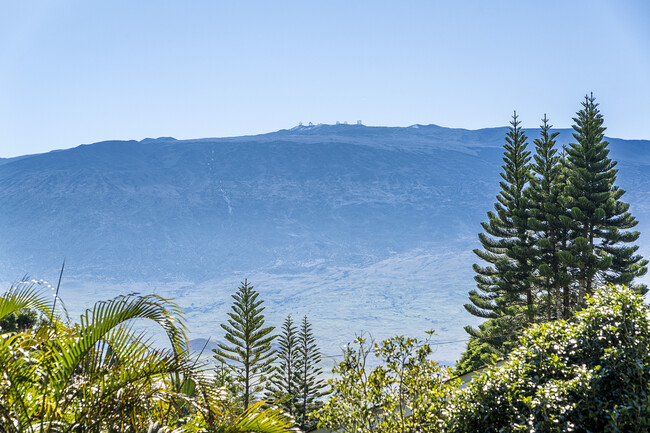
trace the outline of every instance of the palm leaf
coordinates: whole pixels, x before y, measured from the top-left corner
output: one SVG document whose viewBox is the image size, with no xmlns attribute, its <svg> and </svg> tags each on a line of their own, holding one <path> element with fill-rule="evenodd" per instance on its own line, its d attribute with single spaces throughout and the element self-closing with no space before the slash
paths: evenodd
<svg viewBox="0 0 650 433">
<path fill-rule="evenodd" d="M 118 328 L 127 322 L 136 319 L 149 319 L 159 324 L 165 331 L 170 341 L 173 353 L 178 357 L 185 357 L 187 352 L 187 338 L 185 332 L 185 326 L 178 320 L 181 316 L 180 311 L 175 304 L 156 295 L 138 296 L 131 294 L 95 304 L 92 310 L 87 310 L 85 314 L 81 316 L 81 322 L 78 332 L 72 339 L 62 340 L 60 346 L 57 379 L 58 383 L 67 386 L 72 377 L 73 372 L 77 369 L 84 359 L 99 342 L 106 339 L 112 340 L 114 345 L 127 353 L 141 352 L 143 340 L 131 341 L 119 339 L 116 329 L 125 330 L 130 328 Z"/>
<path fill-rule="evenodd" d="M 34 283 L 23 281 L 16 284 L 12 284 L 10 288 L 0 297 L 0 319 L 5 317 L 24 308 L 30 308 L 35 309 L 50 318 L 52 310 L 48 304 L 46 299 Z"/>
<path fill-rule="evenodd" d="M 256 432 L 263 433 L 286 433 L 293 430 L 294 421 L 287 415 L 282 408 L 276 407 L 271 407 L 261 410 L 266 401 L 261 401 L 251 405 L 229 425 L 224 428 L 223 433 L 230 433 Z"/>
</svg>

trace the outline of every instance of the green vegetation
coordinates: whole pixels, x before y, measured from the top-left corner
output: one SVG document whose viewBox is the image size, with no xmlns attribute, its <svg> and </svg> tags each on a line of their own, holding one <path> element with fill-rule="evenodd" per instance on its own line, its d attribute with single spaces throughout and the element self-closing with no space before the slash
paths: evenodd
<svg viewBox="0 0 650 433">
<path fill-rule="evenodd" d="M 311 326 L 306 316 L 304 316 L 299 329 L 295 327 L 291 314 L 284 321 L 281 333 L 278 337 L 279 348 L 277 353 L 279 361 L 276 371 L 271 380 L 268 396 L 285 408 L 288 413 L 296 419 L 297 426 L 304 431 L 309 431 L 315 428 L 318 421 L 311 416 L 312 412 L 320 406 L 319 399 L 326 394 L 324 390 L 326 386 L 324 380 L 320 377 L 322 370 L 319 366 L 321 359 L 321 355 L 312 333 Z"/>
<path fill-rule="evenodd" d="M 252 405 L 243 413 L 230 411 L 231 406 L 209 376 L 196 366 L 196 361 L 189 358 L 182 316 L 176 305 L 167 300 L 154 295 L 143 296 L 127 295 L 96 304 L 83 315 L 79 323 L 64 323 L 50 307 L 41 293 L 32 285 L 21 283 L 10 288 L 0 299 L 0 320 L 28 307 L 51 319 L 46 325 L 0 335 L 0 429 L 8 433 L 37 432 L 51 433 L 84 432 L 138 432 L 157 425 L 157 431 L 168 431 L 172 427 L 181 432 L 240 432 L 255 431 L 271 433 L 286 432 L 292 424 L 277 408 L 262 409 L 259 404 Z M 137 319 L 144 319 L 155 323 L 165 331 L 169 342 L 169 350 L 154 349 L 148 337 L 133 328 L 132 322 Z"/>
<path fill-rule="evenodd" d="M 583 107 L 574 119 L 574 137 L 576 142 L 569 145 L 566 150 L 567 179 L 565 193 L 570 199 L 570 216 L 576 224 L 570 234 L 570 243 L 568 249 L 560 253 L 562 261 L 568 265 L 573 278 L 577 286 L 578 299 L 577 304 L 582 305 L 585 294 L 590 295 L 596 283 L 602 281 L 617 284 L 630 284 L 634 278 L 646 274 L 648 261 L 635 254 L 639 246 L 626 245 L 638 240 L 639 232 L 627 231 L 637 225 L 635 218 L 628 212 L 629 204 L 619 201 L 625 191 L 614 185 L 618 169 L 613 169 L 617 164 L 608 157 L 607 142 L 603 141 L 604 135 L 603 119 L 593 96 L 585 96 Z M 638 291 L 645 292 L 645 287 L 639 287 Z"/>
<path fill-rule="evenodd" d="M 531 176 L 529 167 L 530 153 L 527 149 L 527 138 L 520 127 L 520 123 L 515 112 L 506 140 L 501 187 L 495 206 L 495 212 L 488 212 L 488 223 L 481 223 L 485 233 L 480 233 L 479 237 L 483 250 L 473 250 L 477 256 L 491 265 L 486 267 L 474 265 L 478 291 L 474 290 L 469 293 L 470 304 L 464 305 L 468 312 L 479 317 L 490 319 L 490 324 L 477 329 L 467 326 L 466 330 L 472 337 L 488 344 L 497 353 L 508 352 L 516 341 L 516 337 L 513 333 L 530 323 L 534 323 L 536 314 L 536 304 L 533 297 L 532 236 L 528 225 L 529 205 L 525 190 Z"/>
<path fill-rule="evenodd" d="M 276 404 L 280 404 L 291 416 L 296 417 L 296 398 L 298 391 L 298 372 L 297 368 L 298 348 L 298 334 L 291 315 L 287 315 L 282 327 L 281 332 L 278 336 L 278 347 L 277 356 L 279 364 L 275 373 L 270 380 L 268 397 L 275 400 Z"/>
<path fill-rule="evenodd" d="M 576 313 L 570 320 L 563 319 L 537 324 L 524 331 L 522 337 L 502 367 L 493 366 L 478 375 L 463 389 L 433 362 L 428 359 L 431 350 L 430 343 L 397 336 L 378 344 L 360 338 L 344 350 L 344 360 L 334 369 L 339 376 L 332 380 L 332 396 L 317 414 L 322 427 L 344 432 L 367 432 L 400 433 L 431 432 L 464 433 L 470 432 L 501 433 L 530 432 L 542 433 L 565 432 L 647 432 L 650 428 L 650 308 L 637 293 L 624 287 L 610 285 L 595 290 L 593 296 L 587 296 L 585 309 Z M 370 369 L 371 354 L 381 363 Z"/>
<path fill-rule="evenodd" d="M 523 330 L 531 324 L 570 317 L 584 305 L 585 295 L 591 295 L 598 284 L 609 283 L 632 285 L 635 278 L 646 274 L 648 261 L 636 254 L 638 246 L 630 245 L 638 239 L 639 232 L 629 230 L 638 223 L 628 211 L 630 205 L 621 201 L 624 191 L 615 185 L 617 171 L 604 141 L 603 118 L 592 95 L 586 97 L 574 120 L 574 141 L 560 155 L 555 147 L 556 133 L 552 132 L 547 117 L 543 118 L 540 138 L 535 140 L 536 153 L 532 164 L 526 140 L 515 114 L 506 138 L 501 186 L 494 212 L 487 212 L 488 222 L 482 224 L 484 232 L 478 235 L 483 249 L 474 251 L 488 266 L 475 265 L 477 289 L 469 292 L 470 303 L 464 306 L 470 314 L 487 320 L 476 328 L 465 328 L 471 337 L 466 350 L 457 364 L 458 374 L 481 367 L 491 355 L 505 356 L 515 347 Z M 645 293 L 645 286 L 636 286 L 637 293 Z"/>
<path fill-rule="evenodd" d="M 276 337 L 272 333 L 275 327 L 264 327 L 263 300 L 257 300 L 259 295 L 245 279 L 236 293 L 232 296 L 234 300 L 227 324 L 220 325 L 226 331 L 225 338 L 230 345 L 219 343 L 217 349 L 213 349 L 215 359 L 230 368 L 235 379 L 243 387 L 242 398 L 244 410 L 248 408 L 254 394 L 263 391 L 265 382 L 269 379 L 273 372 L 272 363 L 275 359 L 275 354 L 271 347 L 271 342 Z"/>
<path fill-rule="evenodd" d="M 317 422 L 311 415 L 313 411 L 319 407 L 319 399 L 326 394 L 324 391 L 326 386 L 324 381 L 320 376 L 323 370 L 319 367 L 321 360 L 321 354 L 311 330 L 311 325 L 306 316 L 304 316 L 298 334 L 298 342 L 297 351 L 298 355 L 296 364 L 297 376 L 296 415 L 299 422 L 299 426 L 303 431 L 308 431 L 316 427 Z"/>
<path fill-rule="evenodd" d="M 359 337 L 343 351 L 344 359 L 332 370 L 340 376 L 331 381 L 331 397 L 316 414 L 320 426 L 333 430 L 352 433 L 389 432 L 445 432 L 444 403 L 452 396 L 456 383 L 446 381 L 446 372 L 436 363 L 429 359 L 432 349 L 428 339 L 422 342 L 416 339 L 399 336 L 384 341 L 380 344 Z M 371 355 L 382 363 L 374 368 L 370 368 L 369 361 Z"/>
<path fill-rule="evenodd" d="M 551 126 L 546 114 L 542 120 L 540 137 L 534 140 L 536 150 L 531 168 L 533 175 L 530 180 L 530 185 L 527 190 L 530 206 L 530 215 L 529 224 L 537 237 L 535 245 L 537 249 L 533 263 L 534 268 L 538 270 L 534 283 L 539 292 L 540 300 L 540 320 L 548 320 L 570 317 L 571 313 L 568 292 L 571 279 L 566 266 L 557 253 L 567 249 L 569 232 L 573 221 L 568 215 L 568 201 L 563 193 L 566 183 L 563 156 L 558 153 L 555 140 L 559 132 L 551 132 Z"/>
<path fill-rule="evenodd" d="M 15 332 L 27 330 L 38 324 L 38 313 L 34 310 L 27 308 L 19 310 L 5 316 L 0 319 L 0 333 Z"/>
<path fill-rule="evenodd" d="M 641 296 L 628 289 L 608 285 L 587 299 L 587 309 L 577 312 L 573 320 L 559 320 L 538 325 L 525 332 L 519 347 L 512 351 L 504 367 L 491 369 L 474 379 L 466 390 L 460 391 L 448 408 L 450 432 L 566 432 L 646 432 L 650 430 L 650 308 L 644 304 Z"/>
</svg>

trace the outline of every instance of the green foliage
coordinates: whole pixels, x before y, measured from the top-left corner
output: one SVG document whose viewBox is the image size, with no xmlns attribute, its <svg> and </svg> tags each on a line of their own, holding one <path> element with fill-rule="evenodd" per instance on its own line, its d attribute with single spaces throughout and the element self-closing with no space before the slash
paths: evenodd
<svg viewBox="0 0 650 433">
<path fill-rule="evenodd" d="M 564 193 L 570 200 L 569 207 L 571 217 L 575 222 L 570 248 L 561 255 L 563 262 L 570 267 L 573 277 L 578 283 L 580 304 L 584 294 L 591 294 L 596 282 L 601 281 L 617 284 L 630 284 L 635 277 L 644 275 L 647 271 L 647 260 L 636 254 L 638 246 L 626 246 L 639 238 L 639 232 L 628 231 L 637 225 L 637 221 L 628 211 L 630 205 L 620 200 L 625 191 L 614 185 L 618 170 L 614 169 L 617 163 L 609 158 L 608 144 L 604 139 L 603 117 L 594 98 L 586 95 L 581 109 L 575 117 L 573 126 L 575 143 L 571 143 L 567 149 L 568 176 Z M 639 287 L 638 291 L 645 292 L 645 287 Z"/>
<path fill-rule="evenodd" d="M 415 339 L 398 336 L 384 341 L 380 345 L 360 337 L 343 350 L 344 360 L 332 370 L 339 376 L 331 381 L 331 396 L 315 414 L 319 421 L 319 427 L 341 432 L 359 433 L 418 432 L 440 432 L 445 430 L 444 404 L 450 396 L 455 382 L 445 382 L 445 372 L 433 361 L 428 358 L 432 351 L 429 340 L 422 342 Z M 368 365 L 370 354 L 382 363 L 372 369 Z"/>
<path fill-rule="evenodd" d="M 502 368 L 492 368 L 472 381 L 467 389 L 459 392 L 448 408 L 450 432 L 584 432 L 648 432 L 650 428 L 650 309 L 639 295 L 626 288 L 610 286 L 596 291 L 593 297 L 587 298 L 587 309 L 577 313 L 572 321 L 560 320 L 538 325 L 527 331 L 521 341 L 521 346 L 512 352 L 509 359 Z"/>
<path fill-rule="evenodd" d="M 570 294 L 570 278 L 566 265 L 561 262 L 558 253 L 567 249 L 569 234 L 573 226 L 567 210 L 568 200 L 564 195 L 565 181 L 565 161 L 555 147 L 558 132 L 551 132 L 551 126 L 546 115 L 542 120 L 540 137 L 534 140 L 536 148 L 532 170 L 534 174 L 526 191 L 531 205 L 529 224 L 534 233 L 536 253 L 533 260 L 537 272 L 535 276 L 535 285 L 539 290 L 541 298 L 539 302 L 541 320 L 550 320 L 570 317 L 572 304 Z"/>
<path fill-rule="evenodd" d="M 24 331 L 35 326 L 38 322 L 38 315 L 36 311 L 28 308 L 26 308 L 7 315 L 0 319 L 0 333 Z"/>
<path fill-rule="evenodd" d="M 306 316 L 304 316 L 298 333 L 296 366 L 297 380 L 296 407 L 296 415 L 300 428 L 304 431 L 309 431 L 316 427 L 318 421 L 311 416 L 312 412 L 320 406 L 319 399 L 325 395 L 325 391 L 326 385 L 324 380 L 320 378 L 323 369 L 320 367 L 321 355 L 312 332 L 311 325 Z"/>
<path fill-rule="evenodd" d="M 224 402 L 228 402 L 230 405 L 230 410 L 234 412 L 243 411 L 243 403 L 240 398 L 243 392 L 243 388 L 241 384 L 233 374 L 231 368 L 223 362 L 220 362 L 214 370 L 213 382 L 214 386 L 220 389 L 224 397 Z"/>
<path fill-rule="evenodd" d="M 638 222 L 628 211 L 629 205 L 620 200 L 625 191 L 616 186 L 616 163 L 609 158 L 608 144 L 604 139 L 603 118 L 592 95 L 586 97 L 574 120 L 574 142 L 564 149 L 565 154 L 559 154 L 555 146 L 556 133 L 552 132 L 547 117 L 543 118 L 540 137 L 535 140 L 536 151 L 533 164 L 529 165 L 529 154 L 526 150 L 526 137 L 521 131 L 515 114 L 506 138 L 501 186 L 494 212 L 488 212 L 488 220 L 479 236 L 482 248 L 474 251 L 488 266 L 474 265 L 477 288 L 469 293 L 470 303 L 465 306 L 469 313 L 487 320 L 477 328 L 465 327 L 473 342 L 456 367 L 459 373 L 480 367 L 479 363 L 490 354 L 506 355 L 516 344 L 516 336 L 526 327 L 537 322 L 571 317 L 574 312 L 584 306 L 585 295 L 591 294 L 596 286 L 608 283 L 632 285 L 635 278 L 646 274 L 648 261 L 637 254 L 638 246 L 631 244 L 638 239 L 639 233 L 631 230 Z M 645 293 L 645 286 L 635 286 L 638 293 Z"/>
<path fill-rule="evenodd" d="M 457 375 L 462 375 L 477 369 L 483 366 L 489 365 L 494 359 L 495 354 L 490 345 L 476 338 L 470 337 L 470 339 L 465 350 L 456 364 L 454 373 Z"/>
<path fill-rule="evenodd" d="M 298 356 L 298 333 L 291 316 L 292 315 L 288 315 L 284 322 L 280 333 L 278 337 L 278 344 L 277 357 L 279 364 L 274 375 L 271 377 L 267 395 L 284 408 L 291 416 L 296 417 L 296 402 L 299 385 L 298 381 L 299 377 L 297 368 Z"/>
<path fill-rule="evenodd" d="M 466 310 L 476 316 L 491 320 L 491 326 L 481 329 L 466 327 L 467 332 L 473 337 L 489 345 L 491 350 L 500 353 L 507 353 L 516 339 L 510 336 L 511 331 L 521 329 L 525 324 L 535 322 L 536 308 L 535 296 L 533 292 L 534 270 L 532 263 L 534 239 L 530 235 L 528 223 L 529 215 L 529 203 L 525 189 L 531 177 L 530 166 L 530 153 L 527 149 L 527 138 L 521 128 L 515 112 L 506 139 L 500 185 L 501 189 L 494 207 L 496 211 L 487 213 L 488 222 L 481 223 L 484 231 L 478 235 L 483 249 L 474 250 L 475 254 L 490 265 L 483 268 L 475 263 L 477 289 L 470 292 L 469 296 L 471 303 L 465 305 Z"/>
<path fill-rule="evenodd" d="M 277 409 L 262 410 L 258 405 L 243 413 L 230 411 L 223 402 L 220 390 L 213 386 L 212 379 L 196 367 L 196 362 L 188 359 L 185 332 L 181 313 L 174 303 L 154 295 L 143 296 L 127 295 L 96 304 L 84 314 L 78 324 L 63 323 L 34 286 L 22 283 L 10 288 L 0 299 L 0 319 L 24 308 L 34 308 L 50 319 L 47 325 L 16 332 L 0 333 L 0 429 L 5 433 L 40 432 L 44 433 L 101 432 L 172 431 L 178 432 L 221 431 L 237 432 L 252 431 L 271 433 L 287 432 L 291 424 Z M 170 350 L 158 350 L 153 348 L 147 336 L 132 327 L 133 321 L 142 319 L 153 322 L 164 330 L 169 340 Z"/>
<path fill-rule="evenodd" d="M 248 408 L 255 393 L 263 391 L 265 383 L 273 373 L 272 363 L 275 359 L 274 352 L 271 347 L 271 343 L 275 336 L 271 334 L 275 327 L 264 327 L 263 300 L 257 300 L 259 295 L 246 279 L 232 297 L 234 300 L 227 324 L 221 324 L 222 329 L 226 332 L 224 339 L 231 345 L 219 343 L 217 349 L 213 349 L 215 359 L 219 362 L 226 364 L 231 370 L 236 379 L 243 389 L 242 397 L 244 409 Z"/>
<path fill-rule="evenodd" d="M 213 431 L 221 433 L 241 433 L 246 432 L 269 433 L 291 433 L 293 424 L 291 420 L 285 416 L 283 409 L 279 407 L 273 407 L 263 408 L 264 401 L 260 401 L 252 404 L 243 412 L 237 416 L 228 424 L 223 424 Z"/>
<path fill-rule="evenodd" d="M 149 418 L 160 398 L 167 394 L 166 389 L 142 385 L 157 380 L 162 380 L 172 373 L 186 373 L 188 369 L 185 354 L 185 334 L 176 317 L 178 313 L 174 305 L 156 296 L 142 297 L 127 296 L 97 304 L 83 316 L 79 325 L 67 327 L 55 318 L 50 326 L 24 332 L 5 334 L 0 343 L 0 358 L 5 380 L 0 385 L 2 408 L 0 415 L 3 425 L 12 425 L 15 431 L 32 428 L 48 431 L 77 431 L 84 425 L 84 431 L 102 431 L 109 426 L 118 426 L 123 430 Z M 134 319 L 148 319 L 158 323 L 168 333 L 172 351 L 154 351 L 144 336 L 135 332 L 127 323 Z M 0 311 L 7 313 L 25 304 L 44 305 L 44 300 L 29 287 L 12 287 L 0 300 Z"/>
<path fill-rule="evenodd" d="M 321 355 L 312 332 L 311 326 L 306 316 L 304 316 L 299 329 L 295 327 L 290 314 L 285 320 L 278 341 L 279 348 L 278 353 L 279 364 L 269 387 L 269 395 L 275 399 L 276 404 L 282 405 L 290 415 L 294 417 L 298 426 L 302 431 L 310 431 L 316 427 L 317 421 L 310 414 L 319 407 L 321 403 L 318 399 L 325 395 L 325 381 L 320 378 L 322 371 L 320 367 Z"/>
</svg>

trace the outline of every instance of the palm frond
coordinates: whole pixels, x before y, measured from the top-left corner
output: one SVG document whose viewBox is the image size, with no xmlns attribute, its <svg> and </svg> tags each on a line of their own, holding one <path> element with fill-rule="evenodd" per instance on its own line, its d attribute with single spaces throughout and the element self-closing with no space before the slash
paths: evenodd
<svg viewBox="0 0 650 433">
<path fill-rule="evenodd" d="M 24 308 L 31 308 L 36 310 L 50 318 L 52 310 L 48 304 L 47 299 L 41 292 L 39 287 L 33 282 L 22 281 L 11 285 L 9 289 L 0 297 L 0 319 L 5 317 Z"/>
<path fill-rule="evenodd" d="M 251 405 L 228 426 L 224 429 L 224 433 L 240 433 L 247 432 L 270 433 L 285 433 L 293 431 L 294 421 L 286 415 L 283 409 L 279 407 L 270 407 L 262 410 L 265 401 L 261 401 Z"/>
<path fill-rule="evenodd" d="M 121 326 L 134 319 L 146 319 L 154 321 L 164 329 L 170 341 L 173 353 L 178 357 L 186 357 L 188 344 L 184 325 L 179 319 L 181 315 L 177 305 L 157 295 L 138 296 L 134 294 L 130 294 L 95 304 L 92 310 L 87 310 L 85 314 L 81 316 L 81 322 L 78 333 L 72 340 L 62 341 L 58 365 L 57 380 L 59 384 L 67 384 L 71 378 L 73 373 L 83 360 L 98 343 L 103 340 L 110 340 L 114 344 L 114 348 L 129 353 L 141 353 L 143 348 L 144 340 L 139 338 L 132 342 L 127 339 L 120 339 L 117 330 L 129 330 Z"/>
</svg>

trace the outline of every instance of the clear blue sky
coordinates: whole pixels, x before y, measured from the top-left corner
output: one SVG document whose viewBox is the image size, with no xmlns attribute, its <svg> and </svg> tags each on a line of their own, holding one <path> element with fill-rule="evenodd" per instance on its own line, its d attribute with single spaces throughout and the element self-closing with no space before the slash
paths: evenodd
<svg viewBox="0 0 650 433">
<path fill-rule="evenodd" d="M 630 1 L 354 1 L 120 1 L 18 1 L 0 0 L 0 158 L 111 139 L 138 139 L 162 136 L 190 138 L 255 134 L 295 126 L 299 121 L 319 123 L 363 120 L 364 124 L 405 126 L 416 123 L 475 129 L 506 124 L 515 108 L 526 126 L 535 127 L 545 112 L 556 127 L 567 127 L 586 92 L 593 91 L 604 114 L 609 136 L 650 139 L 650 1 Z"/>
</svg>

